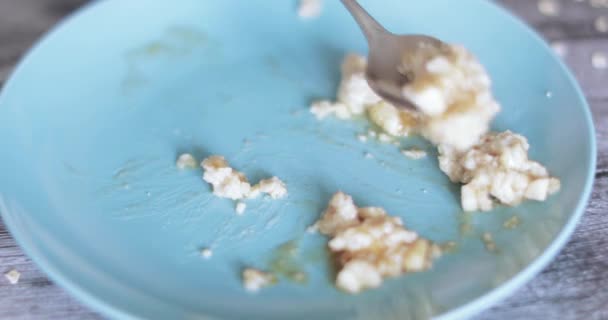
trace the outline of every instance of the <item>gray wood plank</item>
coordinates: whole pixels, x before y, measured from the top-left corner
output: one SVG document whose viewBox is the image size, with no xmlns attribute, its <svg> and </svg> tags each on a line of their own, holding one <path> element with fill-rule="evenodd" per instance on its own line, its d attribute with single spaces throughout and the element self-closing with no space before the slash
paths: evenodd
<svg viewBox="0 0 608 320">
<path fill-rule="evenodd" d="M 595 8 L 590 5 L 590 0 L 561 0 L 560 15 L 553 17 L 541 14 L 535 0 L 502 0 L 498 2 L 522 17 L 549 41 L 560 41 L 566 45 L 568 50 L 565 60 L 579 80 L 591 104 L 598 137 L 598 166 L 592 199 L 581 222 L 568 244 L 560 254 L 546 269 L 527 285 L 505 301 L 480 315 L 475 319 L 608 319 L 608 222 L 608 109 L 608 70 L 600 70 L 593 68 L 590 61 L 593 52 L 601 51 L 608 52 L 608 34 L 595 30 L 592 23 L 599 15 L 608 15 L 608 8 Z M 16 245 L 0 221 L 0 273 L 14 268 L 22 272 L 21 281 L 16 285 L 10 285 L 4 277 L 0 277 L 0 319 L 101 319 L 99 315 L 79 303 L 47 279 Z M 38 37 L 62 17 L 87 1 L 83 0 L 0 0 L 0 86 L 9 75 L 16 62 Z"/>
<path fill-rule="evenodd" d="M 537 0 L 499 0 L 497 2 L 520 17 L 542 34 L 549 40 L 572 39 L 607 38 L 608 34 L 600 32 L 594 28 L 593 23 L 597 17 L 608 14 L 608 8 L 593 6 L 592 1 L 588 0 L 579 1 L 573 0 L 566 0 L 556 1 L 559 5 L 559 10 L 558 15 L 554 16 L 541 13 Z"/>
<path fill-rule="evenodd" d="M 565 60 L 575 74 L 588 98 L 608 98 L 606 87 L 608 83 L 608 69 L 599 70 L 592 67 L 591 57 L 594 52 L 603 52 L 608 54 L 608 32 L 600 32 L 594 26 L 595 20 L 602 15 L 608 17 L 608 7 L 597 8 L 591 5 L 591 0 L 580 1 L 572 0 L 565 0 L 557 1 L 561 8 L 558 16 L 551 16 L 543 15 L 538 8 L 538 1 L 532 0 L 502 0 L 498 2 L 522 18 L 542 35 L 549 43 L 561 42 L 568 48 Z"/>
</svg>

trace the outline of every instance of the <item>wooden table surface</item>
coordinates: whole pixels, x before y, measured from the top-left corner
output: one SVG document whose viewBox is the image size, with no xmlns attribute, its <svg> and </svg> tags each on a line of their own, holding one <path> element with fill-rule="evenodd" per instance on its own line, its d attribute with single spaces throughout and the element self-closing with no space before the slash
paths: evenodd
<svg viewBox="0 0 608 320">
<path fill-rule="evenodd" d="M 592 55 L 603 52 L 608 56 L 608 28 L 602 29 L 601 22 L 595 22 L 601 16 L 608 18 L 608 1 L 584 0 L 555 0 L 560 6 L 556 16 L 551 14 L 551 6 L 545 4 L 540 11 L 538 0 L 500 0 L 502 4 L 524 19 L 544 36 L 566 53 L 564 58 L 579 80 L 592 108 L 598 141 L 598 164 L 593 194 L 583 219 L 567 245 L 550 265 L 528 284 L 506 300 L 481 314 L 476 319 L 608 319 L 608 89 L 608 68 L 601 69 L 593 66 Z M 50 281 L 23 253 L 0 221 L 0 274 L 15 268 L 22 273 L 19 284 L 11 285 L 4 277 L 0 277 L 0 319 L 101 319 L 99 315 L 79 303 Z M 83 4 L 85 0 L 0 0 L 0 87 L 9 75 L 16 62 L 40 35 L 54 25 L 57 21 Z"/>
</svg>

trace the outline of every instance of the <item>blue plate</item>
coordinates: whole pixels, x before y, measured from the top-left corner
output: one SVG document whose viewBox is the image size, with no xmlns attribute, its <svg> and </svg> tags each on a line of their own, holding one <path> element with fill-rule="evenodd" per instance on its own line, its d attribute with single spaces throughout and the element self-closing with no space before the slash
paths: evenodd
<svg viewBox="0 0 608 320">
<path fill-rule="evenodd" d="M 454 319 L 473 315 L 514 291 L 545 266 L 564 244 L 582 214 L 591 189 L 596 151 L 591 117 L 581 92 L 569 72 L 534 33 L 507 13 L 488 2 L 475 0 L 379 1 L 360 1 L 388 28 L 399 33 L 424 33 L 467 46 L 479 57 L 494 79 L 496 96 L 505 108 L 495 123 L 495 129 L 512 129 L 530 138 L 532 158 L 543 162 L 562 182 L 562 191 L 545 203 L 528 202 L 516 208 L 502 208 L 486 214 L 463 215 L 459 210 L 458 190 L 439 170 L 434 156 L 419 162 L 403 157 L 396 146 L 357 142 L 355 134 L 366 130 L 366 122 L 318 121 L 306 110 L 311 99 L 333 96 L 339 77 L 339 64 L 346 51 L 365 52 L 365 42 L 355 24 L 338 1 L 326 1 L 322 17 L 307 22 L 298 18 L 294 1 L 273 0 L 177 1 L 114 1 L 96 2 L 67 20 L 42 40 L 19 65 L 0 96 L 0 143 L 5 151 L 0 159 L 0 207 L 4 220 L 23 249 L 55 281 L 85 303 L 113 318 L 196 319 L 246 319 L 428 318 Z M 352 194 L 359 205 L 382 205 L 391 213 L 402 216 L 408 226 L 435 241 L 458 241 L 458 250 L 439 259 L 431 271 L 390 279 L 380 288 L 353 297 L 335 290 L 322 236 L 305 234 L 305 228 L 316 220 L 331 194 L 339 189 Z M 224 154 L 234 167 L 245 172 L 252 181 L 275 174 L 289 184 L 289 198 L 278 201 L 263 199 L 251 201 L 245 215 L 235 216 L 233 202 L 213 197 L 199 170 L 177 171 L 174 162 L 180 152 L 191 152 L 199 158 L 212 154 Z M 307 283 L 296 283 L 283 276 L 279 284 L 255 295 L 243 291 L 239 274 L 244 265 L 276 270 L 295 268 L 308 274 Z M 500 252 L 488 253 L 479 237 L 484 232 L 492 232 Z M 419 146 L 436 155 L 432 147 L 418 138 L 404 139 L 402 146 Z M 523 221 L 520 227 L 509 231 L 501 225 L 514 214 Z M 201 247 L 211 247 L 215 254 L 208 261 L 198 255 Z M 286 242 L 298 250 L 287 258 L 279 247 Z M 364 152 L 374 153 L 375 159 L 365 159 Z M 463 226 L 472 230 L 460 234 Z"/>
</svg>

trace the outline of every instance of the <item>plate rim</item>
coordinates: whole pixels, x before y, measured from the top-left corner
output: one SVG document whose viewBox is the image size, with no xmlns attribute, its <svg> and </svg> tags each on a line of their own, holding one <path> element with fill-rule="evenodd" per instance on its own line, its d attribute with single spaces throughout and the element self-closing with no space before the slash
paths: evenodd
<svg viewBox="0 0 608 320">
<path fill-rule="evenodd" d="M 473 0 L 479 2 L 479 6 L 487 6 L 506 18 L 514 25 L 522 29 L 534 41 L 538 43 L 547 51 L 552 52 L 552 58 L 560 70 L 566 77 L 569 84 L 574 88 L 577 98 L 581 103 L 585 121 L 588 129 L 586 133 L 590 144 L 588 167 L 584 187 L 579 195 L 577 203 L 569 218 L 544 250 L 525 267 L 521 269 L 507 280 L 498 286 L 476 298 L 434 317 L 437 320 L 465 319 L 480 313 L 508 297 L 527 283 L 548 265 L 558 254 L 570 238 L 581 219 L 589 202 L 593 188 L 597 161 L 597 142 L 595 134 L 595 127 L 590 107 L 580 85 L 569 68 L 553 51 L 543 37 L 526 23 L 496 1 L 480 0 Z M 49 259 L 28 244 L 22 231 L 14 225 L 7 208 L 0 202 L 0 215 L 8 231 L 20 248 L 52 281 L 70 294 L 75 300 L 84 304 L 91 309 L 111 318 L 128 319 L 141 319 L 133 311 L 123 309 L 90 292 L 76 283 L 67 275 L 53 266 Z M 113 1 L 91 1 L 67 16 L 40 37 L 22 57 L 0 91 L 0 105 L 2 105 L 3 95 L 10 90 L 16 77 L 28 63 L 32 55 L 40 50 L 57 34 L 74 20 L 94 10 Z M 204 318 L 212 318 L 205 314 Z"/>
</svg>

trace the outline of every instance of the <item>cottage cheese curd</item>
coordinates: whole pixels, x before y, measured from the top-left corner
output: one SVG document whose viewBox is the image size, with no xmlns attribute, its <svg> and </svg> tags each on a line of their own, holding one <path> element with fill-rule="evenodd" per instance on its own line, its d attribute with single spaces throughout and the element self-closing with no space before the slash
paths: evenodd
<svg viewBox="0 0 608 320">
<path fill-rule="evenodd" d="M 498 133 L 492 132 L 484 135 L 480 141 L 470 149 L 462 152 L 443 145 L 439 145 L 439 162 L 441 170 L 447 174 L 453 182 L 462 183 L 461 196 L 462 207 L 466 211 L 487 211 L 492 209 L 496 202 L 511 206 L 517 205 L 526 199 L 544 201 L 547 197 L 560 189 L 560 181 L 556 178 L 550 176 L 546 168 L 539 163 L 528 159 L 529 144 L 526 138 L 522 136 L 508 131 Z"/>
<path fill-rule="evenodd" d="M 204 170 L 203 179 L 212 185 L 213 190 L 213 194 L 219 197 L 228 198 L 234 200 L 244 199 L 250 192 L 251 186 L 244 174 L 230 167 L 227 161 L 221 156 L 215 155 L 207 158 L 200 164 Z"/>
<path fill-rule="evenodd" d="M 212 185 L 213 190 L 213 194 L 219 197 L 228 198 L 233 200 L 250 199 L 258 197 L 261 194 L 267 194 L 273 199 L 277 199 L 285 197 L 288 193 L 286 184 L 277 177 L 273 177 L 261 180 L 258 184 L 252 186 L 244 174 L 230 167 L 224 157 L 218 155 L 214 155 L 204 159 L 201 165 L 204 170 L 203 179 Z M 240 215 L 246 210 L 246 204 L 242 202 L 238 202 L 235 207 L 235 211 Z"/>
<path fill-rule="evenodd" d="M 354 294 L 366 289 L 378 287 L 385 277 L 393 277 L 408 272 L 422 271 L 431 267 L 433 259 L 440 255 L 440 248 L 428 240 L 422 238 L 416 233 L 405 228 L 400 218 L 389 216 L 383 208 L 374 207 L 358 208 L 354 203 L 352 197 L 341 192 L 337 192 L 331 199 L 328 206 L 320 220 L 315 224 L 314 229 L 331 237 L 328 245 L 339 266 L 339 270 L 336 279 L 336 286 L 343 291 Z"/>
</svg>

